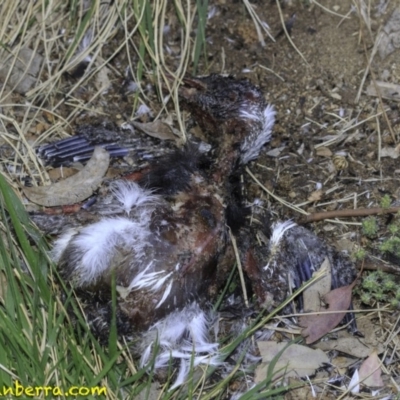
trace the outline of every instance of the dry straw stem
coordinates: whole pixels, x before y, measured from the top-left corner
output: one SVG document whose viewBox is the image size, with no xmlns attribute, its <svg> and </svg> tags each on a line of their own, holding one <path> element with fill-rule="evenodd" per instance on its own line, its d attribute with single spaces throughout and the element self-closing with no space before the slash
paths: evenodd
<svg viewBox="0 0 400 400">
<path fill-rule="evenodd" d="M 283 205 L 292 210 L 296 212 L 304 215 L 308 215 L 308 213 L 302 209 L 288 202 L 282 198 L 274 194 L 265 187 L 256 177 L 250 170 L 247 166 L 246 171 L 254 181 L 255 182 L 269 195 Z"/>
<path fill-rule="evenodd" d="M 262 22 L 259 17 L 255 9 L 255 6 L 251 4 L 248 0 L 243 0 L 243 2 L 248 12 L 252 19 L 257 32 L 258 38 L 262 46 L 265 46 L 265 43 L 262 31 L 264 31 L 273 42 L 275 42 L 275 40 L 271 34 L 270 33 L 268 28 L 265 23 Z"/>
<path fill-rule="evenodd" d="M 137 75 L 138 65 L 132 65 L 132 59 L 138 59 L 147 75 L 153 75 L 155 84 L 161 95 L 162 87 L 168 90 L 175 107 L 176 116 L 183 138 L 185 137 L 184 121 L 179 108 L 178 95 L 178 87 L 190 64 L 193 41 L 190 36 L 194 29 L 194 23 L 197 11 L 190 1 L 178 1 L 174 3 L 174 9 L 181 24 L 182 40 L 177 67 L 172 70 L 165 58 L 165 42 L 164 28 L 166 23 L 168 2 L 159 0 L 152 3 L 152 25 L 154 29 L 154 42 L 150 43 L 145 31 L 141 30 L 146 15 L 144 5 L 135 10 L 128 1 L 108 2 L 78 2 L 76 11 L 71 10 L 72 5 L 56 0 L 48 4 L 43 1 L 27 3 L 27 8 L 18 8 L 18 2 L 8 1 L 1 5 L 2 21 L 0 32 L 4 53 L 13 57 L 6 78 L 5 84 L 1 86 L 0 97 L 1 110 L 0 119 L 1 136 L 15 151 L 16 156 L 12 160 L 12 170 L 31 176 L 34 183 L 48 181 L 48 175 L 32 150 L 38 143 L 46 142 L 71 131 L 71 127 L 77 117 L 83 114 L 94 114 L 103 119 L 108 118 L 107 112 L 96 106 L 102 99 L 104 88 L 93 86 L 93 82 L 101 72 L 108 69 L 118 79 L 122 79 L 121 71 L 116 71 L 110 61 L 125 51 L 127 55 L 126 59 L 139 90 L 141 77 Z M 35 53 L 43 55 L 43 61 L 37 82 L 25 95 L 26 101 L 18 103 L 12 100 L 13 88 L 8 85 L 13 67 L 18 60 L 17 55 L 22 48 L 30 48 Z M 83 60 L 89 61 L 84 75 L 67 83 L 64 76 L 72 71 Z M 35 131 L 37 125 L 42 124 L 44 114 L 52 120 L 33 142 L 27 143 L 26 133 Z M 105 44 L 110 43 L 122 30 L 124 35 L 114 48 L 108 46 L 112 51 L 104 55 Z M 90 86 L 84 99 L 75 94 Z M 138 46 L 139 37 L 144 47 L 144 54 Z M 144 92 L 140 92 L 142 99 L 148 100 Z M 165 104 L 160 112 L 166 112 Z M 16 109 L 17 117 L 12 116 Z M 70 15 L 70 22 L 65 19 Z M 14 179 L 8 178 L 10 184 Z M 10 124 L 14 127 L 11 131 Z"/>
<path fill-rule="evenodd" d="M 360 19 L 361 20 L 362 20 L 368 31 L 371 39 L 373 38 L 373 36 L 371 26 L 371 1 L 368 1 L 368 5 L 364 0 L 353 0 L 354 7 Z M 361 39 L 362 34 L 361 29 L 359 33 Z"/>
<path fill-rule="evenodd" d="M 344 19 L 348 19 L 350 18 L 349 16 L 350 10 L 348 14 L 344 15 L 338 13 L 324 6 L 320 3 L 314 0 L 310 0 L 310 4 L 314 4 L 324 10 L 324 11 L 337 17 L 341 17 L 344 21 Z"/>
<path fill-rule="evenodd" d="M 287 30 L 283 15 L 279 0 L 276 0 L 276 2 L 278 9 L 282 27 L 284 31 L 286 36 L 290 43 L 297 53 L 298 53 L 305 63 L 307 67 L 310 67 L 310 64 L 309 64 L 304 56 L 296 46 L 292 40 Z"/>
<path fill-rule="evenodd" d="M 243 270 L 240 258 L 239 252 L 237 246 L 236 239 L 230 230 L 229 229 L 230 240 L 231 240 L 235 255 L 241 284 L 243 294 L 243 298 L 246 306 L 248 309 L 249 305 L 249 304 L 247 292 L 245 282 Z"/>
<path fill-rule="evenodd" d="M 367 54 L 366 49 L 364 46 L 365 54 L 366 58 L 367 56 L 367 65 L 364 72 L 363 76 L 361 80 L 360 86 L 355 99 L 355 103 L 358 104 L 366 78 L 368 75 L 371 69 L 370 68 L 373 60 L 377 52 L 380 40 L 380 31 L 379 31 L 376 38 L 374 45 L 369 56 L 369 58 Z M 363 40 L 364 44 L 365 44 L 364 40 Z"/>
<path fill-rule="evenodd" d="M 181 17 L 182 27 L 183 32 L 181 44 L 181 53 L 179 65 L 174 72 L 168 67 L 164 57 L 163 29 L 164 25 L 167 2 L 158 1 L 155 7 L 155 47 L 156 51 L 154 61 L 157 64 L 156 73 L 158 87 L 166 87 L 174 103 L 181 134 L 184 140 L 186 139 L 185 134 L 185 128 L 183 118 L 180 111 L 178 93 L 178 88 L 183 78 L 186 74 L 191 58 L 191 46 L 190 33 L 193 28 L 194 20 L 196 13 L 196 7 L 192 8 L 190 2 L 186 2 L 186 7 L 183 6 L 182 2 L 176 2 L 177 12 Z M 171 77 L 174 78 L 171 83 Z M 157 24 L 157 16 L 159 19 Z"/>
<path fill-rule="evenodd" d="M 360 38 L 362 42 L 365 56 L 367 60 L 367 66 L 364 72 L 356 98 L 354 103 L 358 104 L 365 82 L 367 76 L 370 72 L 372 79 L 372 81 L 379 99 L 379 103 L 381 107 L 384 117 L 392 138 L 393 142 L 396 142 L 395 134 L 392 127 L 391 123 L 387 115 L 382 98 L 380 91 L 376 83 L 376 76 L 371 66 L 373 60 L 380 45 L 382 26 L 378 31 L 375 38 L 374 45 L 369 56 L 368 55 L 367 44 L 362 29 L 360 28 Z M 368 7 L 366 6 L 364 1 L 360 0 L 358 1 L 354 1 L 359 16 L 360 22 L 360 27 L 362 26 L 362 21 L 367 28 L 372 39 L 373 37 L 371 29 L 370 17 L 369 19 L 370 12 L 369 1 L 368 3 Z M 380 146 L 378 149 L 378 154 L 380 154 Z"/>
<path fill-rule="evenodd" d="M 343 135 L 347 132 L 363 124 L 368 121 L 377 117 L 383 114 L 383 111 L 381 111 L 364 119 L 364 120 L 357 122 L 356 122 L 358 118 L 354 118 L 341 130 L 340 130 L 336 136 L 322 143 L 315 145 L 314 148 L 317 149 L 320 147 L 327 147 L 331 145 L 347 139 L 347 136 Z M 308 118 L 305 119 L 309 120 Z"/>
<path fill-rule="evenodd" d="M 263 65 L 259 64 L 256 65 L 263 69 L 269 72 L 270 72 L 283 82 L 285 82 L 285 79 L 273 70 Z"/>
</svg>

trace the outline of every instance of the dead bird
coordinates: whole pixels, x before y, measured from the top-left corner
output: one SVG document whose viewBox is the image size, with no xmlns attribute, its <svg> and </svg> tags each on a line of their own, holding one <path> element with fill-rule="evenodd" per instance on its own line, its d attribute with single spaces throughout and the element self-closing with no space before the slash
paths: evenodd
<svg viewBox="0 0 400 400">
<path fill-rule="evenodd" d="M 311 232 L 289 222 L 273 226 L 269 244 L 257 249 L 247 233 L 246 219 L 241 216 L 242 206 L 240 196 L 235 195 L 235 182 L 242 166 L 257 158 L 264 144 L 270 140 L 275 114 L 273 107 L 267 104 L 261 91 L 247 80 L 212 75 L 198 78 L 185 78 L 179 92 L 182 106 L 190 111 L 213 146 L 211 159 L 206 160 L 197 145 L 189 144 L 182 149 L 177 149 L 152 160 L 136 182 L 122 179 L 113 182 L 96 204 L 69 217 L 70 228 L 56 239 L 52 255 L 63 277 L 76 291 L 82 300 L 85 313 L 93 331 L 104 341 L 108 340 L 110 322 L 113 314 L 111 299 L 113 278 L 116 284 L 117 302 L 116 321 L 119 334 L 136 339 L 133 351 L 141 356 L 141 364 L 146 365 L 152 357 L 153 349 L 160 346 L 155 361 L 156 368 L 167 366 L 171 357 L 181 361 L 181 372 L 176 384 L 183 383 L 193 356 L 194 363 L 219 363 L 218 346 L 207 334 L 212 323 L 207 304 L 213 301 L 234 262 L 233 252 L 228 242 L 228 226 L 238 235 L 243 265 L 252 289 L 260 305 L 270 307 L 278 304 L 287 297 L 291 285 L 296 288 L 311 277 L 326 255 L 332 262 L 335 288 L 347 284 L 354 272 L 354 268 Z"/>
<path fill-rule="evenodd" d="M 270 140 L 275 114 L 273 107 L 266 104 L 262 91 L 247 80 L 212 75 L 207 77 L 185 79 L 179 92 L 182 106 L 189 110 L 215 147 L 213 161 L 204 169 L 201 154 L 191 145 L 159 158 L 137 182 L 120 179 L 112 183 L 108 195 L 83 213 L 92 215 L 85 224 L 83 218 L 71 222 L 72 227 L 55 239 L 52 255 L 64 279 L 75 289 L 82 300 L 85 313 L 92 328 L 100 338 L 107 340 L 112 313 L 111 301 L 112 284 L 115 279 L 117 297 L 116 321 L 119 334 L 130 337 L 140 335 L 134 351 L 142 356 L 142 366 L 149 362 L 154 347 L 160 346 L 155 362 L 156 367 L 167 366 L 171 356 L 181 361 L 180 383 L 184 378 L 193 356 L 194 363 L 218 363 L 217 345 L 208 339 L 209 320 L 202 306 L 214 299 L 226 275 L 226 269 L 233 265 L 232 253 L 227 246 L 228 210 L 231 202 L 231 190 L 227 180 L 243 165 L 258 157 L 263 145 Z"/>
</svg>

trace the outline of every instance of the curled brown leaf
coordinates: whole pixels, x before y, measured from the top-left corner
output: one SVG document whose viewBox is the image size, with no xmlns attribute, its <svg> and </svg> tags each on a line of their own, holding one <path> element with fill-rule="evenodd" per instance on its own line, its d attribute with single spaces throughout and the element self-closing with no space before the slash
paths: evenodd
<svg viewBox="0 0 400 400">
<path fill-rule="evenodd" d="M 130 124 L 141 131 L 150 136 L 163 140 L 176 140 L 177 138 L 172 129 L 170 125 L 160 120 L 157 120 L 152 122 L 146 123 L 142 123 L 135 121 L 131 121 Z"/>
<path fill-rule="evenodd" d="M 91 158 L 83 169 L 76 174 L 68 178 L 48 186 L 32 187 L 27 187 L 22 189 L 26 197 L 32 202 L 43 206 L 50 207 L 72 204 L 82 201 L 91 196 L 101 183 L 109 165 L 110 156 L 107 151 L 100 147 L 96 147 Z"/>
<path fill-rule="evenodd" d="M 329 332 L 341 322 L 347 311 L 350 305 L 352 297 L 352 290 L 356 282 L 355 280 L 351 285 L 341 287 L 333 290 L 324 296 L 325 303 L 328 304 L 328 308 L 317 314 L 300 316 L 299 321 L 299 325 L 304 328 L 301 333 L 302 336 L 306 338 L 306 343 L 309 344 L 313 343 Z"/>
</svg>

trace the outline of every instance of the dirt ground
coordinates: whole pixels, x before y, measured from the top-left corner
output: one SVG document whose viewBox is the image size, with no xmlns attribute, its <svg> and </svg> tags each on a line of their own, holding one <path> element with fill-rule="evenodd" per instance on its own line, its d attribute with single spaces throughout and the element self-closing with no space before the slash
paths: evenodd
<svg viewBox="0 0 400 400">
<path fill-rule="evenodd" d="M 304 204 L 316 189 L 317 182 L 322 185 L 322 202 L 333 202 L 327 207 L 311 202 L 305 207 L 306 211 L 351 207 L 356 203 L 357 207 L 379 205 L 380 198 L 386 193 L 396 199 L 398 195 L 398 171 L 396 161 L 390 158 L 378 159 L 377 117 L 379 121 L 383 145 L 394 145 L 387 123 L 398 140 L 398 103 L 384 100 L 388 121 L 382 116 L 371 118 L 381 110 L 377 98 L 365 95 L 365 90 L 371 79 L 370 73 L 363 88 L 360 100 L 356 104 L 356 98 L 373 43 L 367 33 L 362 30 L 356 13 L 351 14 L 349 20 L 337 17 L 315 6 L 310 9 L 297 4 L 283 8 L 285 19 L 295 14 L 295 19 L 291 33 L 292 40 L 308 64 L 300 57 L 284 35 L 279 35 L 274 43 L 268 41 L 265 47 L 259 46 L 255 32 L 245 22 L 241 23 L 240 10 L 234 10 L 234 5 L 221 7 L 221 16 L 210 23 L 210 41 L 217 50 L 209 50 L 213 61 L 212 70 L 219 70 L 222 46 L 225 54 L 225 71 L 251 79 L 262 87 L 268 99 L 277 108 L 277 122 L 275 126 L 271 148 L 280 149 L 275 157 L 264 157 L 257 162 L 271 169 L 263 177 L 263 182 L 274 187 L 279 195 L 297 204 Z M 387 81 L 396 81 L 399 73 L 398 53 L 394 53 L 383 61 L 375 57 L 371 67 L 377 80 L 387 75 Z M 281 31 L 281 24 L 276 6 L 263 7 L 259 4 L 260 19 L 267 20 L 275 36 Z M 222 23 L 223 36 L 212 33 L 214 26 L 220 28 Z M 350 129 L 341 135 L 342 129 L 365 120 L 369 120 Z M 334 136 L 340 136 L 334 144 L 323 144 Z M 324 2 L 329 9 L 336 2 Z M 292 216 L 288 210 L 282 210 L 283 215 Z M 341 156 L 345 160 L 335 160 L 335 155 Z M 345 165 L 334 168 L 339 161 Z M 375 20 L 374 26 L 379 26 L 380 20 Z M 227 45 L 227 37 L 234 41 Z M 239 23 L 233 23 L 232 15 Z M 347 203 L 340 200 L 348 198 Z M 367 52 L 364 51 L 364 40 Z"/>
</svg>

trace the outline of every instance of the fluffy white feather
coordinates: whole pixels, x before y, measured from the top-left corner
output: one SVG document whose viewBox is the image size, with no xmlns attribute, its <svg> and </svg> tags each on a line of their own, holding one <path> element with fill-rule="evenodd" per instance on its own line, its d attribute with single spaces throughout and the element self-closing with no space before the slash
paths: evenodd
<svg viewBox="0 0 400 400">
<path fill-rule="evenodd" d="M 189 329 L 192 339 L 196 347 L 207 345 L 210 345 L 208 338 L 209 321 L 204 312 L 197 312 L 189 322 Z"/>
<path fill-rule="evenodd" d="M 57 263 L 58 263 L 62 255 L 69 244 L 71 240 L 78 232 L 78 230 L 74 228 L 71 228 L 65 232 L 55 240 L 53 244 L 53 248 L 51 251 L 50 255 L 53 261 Z"/>
<path fill-rule="evenodd" d="M 272 105 L 268 105 L 261 114 L 258 112 L 251 112 L 251 109 L 245 108 L 239 114 L 244 118 L 253 120 L 260 123 L 261 127 L 260 132 L 255 136 L 250 134 L 243 142 L 241 146 L 242 155 L 241 156 L 241 160 L 242 164 L 246 164 L 252 160 L 258 157 L 262 147 L 264 144 L 270 141 L 272 129 L 275 121 L 275 115 L 276 113 L 274 108 Z"/>
<path fill-rule="evenodd" d="M 174 383 L 173 384 L 169 389 L 169 391 L 171 391 L 180 386 L 184 383 L 189 373 L 189 371 L 190 363 L 186 362 L 185 360 L 181 359 L 180 368 Z"/>
<path fill-rule="evenodd" d="M 142 367 L 148 363 L 149 362 L 152 348 L 153 342 L 151 342 L 146 348 L 143 353 L 140 362 L 140 367 Z"/>
<path fill-rule="evenodd" d="M 297 225 L 297 224 L 290 220 L 287 220 L 287 221 L 275 223 L 273 226 L 273 230 L 270 241 L 270 260 L 273 259 L 275 255 L 279 248 L 279 244 L 286 232 L 292 228 Z M 271 263 L 271 261 L 269 261 L 265 267 L 264 266 L 264 270 L 268 270 Z"/>
<path fill-rule="evenodd" d="M 137 183 L 130 181 L 120 180 L 115 182 L 111 188 L 112 192 L 115 197 L 121 204 L 123 210 L 129 215 L 132 208 L 137 207 L 153 205 L 159 200 L 159 196 L 152 194 L 152 192 L 141 187 Z"/>
<path fill-rule="evenodd" d="M 85 286 L 95 282 L 111 265 L 111 261 L 118 247 L 130 251 L 135 258 L 139 259 L 143 256 L 150 232 L 149 225 L 151 214 L 159 198 L 150 191 L 142 188 L 134 182 L 121 180 L 114 183 L 111 189 L 115 200 L 120 203 L 122 211 L 129 215 L 134 208 L 138 211 L 132 218 L 105 218 L 100 221 L 77 230 L 73 229 L 66 232 L 55 241 L 52 256 L 54 261 L 59 262 L 64 252 L 70 250 L 74 252 L 74 256 L 76 260 L 75 270 L 78 285 Z M 158 280 L 159 276 L 155 273 L 144 275 L 146 270 L 141 272 L 143 276 L 137 276 L 132 285 L 153 286 L 153 291 L 162 286 Z"/>
<path fill-rule="evenodd" d="M 147 289 L 154 292 L 158 291 L 163 288 L 166 281 L 172 277 L 173 273 L 172 271 L 166 274 L 166 271 L 147 272 L 153 264 L 151 261 L 144 270 L 138 273 L 131 282 L 127 290 L 134 290 Z M 167 285 L 161 298 L 156 307 L 159 308 L 164 302 L 167 298 L 171 291 L 173 283 L 172 279 Z"/>
<path fill-rule="evenodd" d="M 150 289 L 152 291 L 157 291 L 161 289 L 166 281 L 170 278 L 173 273 L 174 272 L 171 272 L 169 273 L 163 277 L 159 279 L 158 280 Z M 165 292 L 168 291 L 169 293 L 170 289 L 168 290 L 167 290 L 166 288 Z M 172 284 L 170 283 L 167 285 L 169 286 Z M 167 296 L 166 294 L 165 296 Z"/>
<path fill-rule="evenodd" d="M 288 230 L 292 228 L 297 225 L 296 223 L 291 220 L 289 220 L 282 222 L 278 222 L 273 225 L 273 230 L 270 242 L 270 246 L 274 246 L 278 245 L 280 241 L 283 237 L 287 230 Z"/>
<path fill-rule="evenodd" d="M 151 327 L 146 334 L 146 337 L 155 338 L 158 340 L 158 353 L 155 359 L 155 368 L 164 368 L 169 366 L 172 360 L 180 360 L 180 368 L 176 379 L 172 387 L 174 388 L 181 385 L 186 380 L 192 363 L 195 367 L 200 364 L 213 365 L 220 365 L 222 362 L 218 349 L 218 343 L 213 343 L 209 341 L 208 332 L 211 326 L 211 321 L 197 303 L 194 302 L 179 311 L 175 311 Z M 150 353 L 149 346 L 153 348 L 155 339 L 144 350 L 141 362 L 142 367 L 150 358 Z"/>
<path fill-rule="evenodd" d="M 160 275 L 164 273 L 164 271 L 150 272 L 147 271 L 152 267 L 153 263 L 154 262 L 150 262 L 142 271 L 136 274 L 134 278 L 131 282 L 128 288 L 130 290 L 139 290 L 143 288 L 150 288 L 157 284 L 159 280 Z"/>
<path fill-rule="evenodd" d="M 118 246 L 132 252 L 138 258 L 142 256 L 149 236 L 148 222 L 146 218 L 141 221 L 134 221 L 127 218 L 114 218 L 110 219 L 104 219 L 96 223 L 85 227 L 71 239 L 69 245 L 73 246 L 75 252 L 81 255 L 75 269 L 79 277 L 79 285 L 84 286 L 93 283 L 110 267 L 112 258 L 115 254 L 116 247 Z"/>
<path fill-rule="evenodd" d="M 161 299 L 160 300 L 157 304 L 156 307 L 156 309 L 160 307 L 165 301 L 169 295 L 171 291 L 173 283 L 171 280 L 166 288 Z"/>
<path fill-rule="evenodd" d="M 190 320 L 190 308 L 186 307 L 180 311 L 176 311 L 170 314 L 164 319 L 154 324 L 151 330 L 156 330 L 158 338 L 161 345 L 169 348 L 173 348 L 175 346 L 180 342 L 187 330 Z"/>
</svg>

